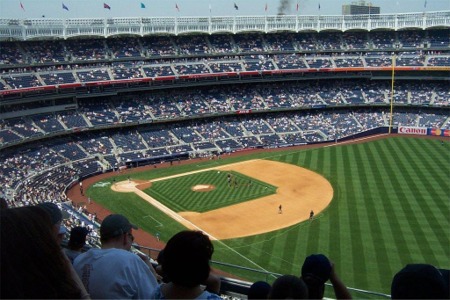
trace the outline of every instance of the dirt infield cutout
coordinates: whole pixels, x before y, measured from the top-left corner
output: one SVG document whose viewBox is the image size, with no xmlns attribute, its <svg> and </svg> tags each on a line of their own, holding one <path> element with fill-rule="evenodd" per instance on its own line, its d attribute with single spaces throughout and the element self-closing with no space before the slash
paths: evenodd
<svg viewBox="0 0 450 300">
<path fill-rule="evenodd" d="M 192 187 L 191 186 L 191 190 L 197 192 L 207 192 L 211 191 L 215 189 L 215 187 L 214 185 L 204 184 L 198 184 L 200 185 L 196 185 Z"/>
<path fill-rule="evenodd" d="M 144 199 L 187 227 L 191 229 L 201 230 L 210 235 L 211 238 L 220 240 L 254 235 L 288 227 L 309 219 L 310 210 L 314 210 L 316 216 L 329 205 L 333 197 L 333 189 L 330 183 L 321 175 L 309 170 L 295 165 L 267 160 L 251 160 L 209 169 L 214 169 L 226 171 L 235 171 L 278 187 L 276 194 L 217 209 L 202 213 L 192 212 L 184 212 L 176 213 L 142 191 L 142 186 L 150 186 L 152 181 L 124 181 L 115 183 L 110 187 L 116 192 L 134 192 Z M 206 191 L 213 186 L 206 184 L 193 187 L 200 191 Z M 188 175 L 189 173 L 183 173 L 169 178 Z M 279 213 L 279 205 L 282 205 L 282 213 Z M 154 181 L 167 179 L 167 177 L 153 180 Z M 190 173 L 203 172 L 208 170 L 201 170 Z"/>
</svg>

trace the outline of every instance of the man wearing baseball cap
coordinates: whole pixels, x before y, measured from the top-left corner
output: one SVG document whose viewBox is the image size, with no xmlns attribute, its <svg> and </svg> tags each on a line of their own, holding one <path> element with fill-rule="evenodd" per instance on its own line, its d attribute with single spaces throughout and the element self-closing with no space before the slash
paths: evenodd
<svg viewBox="0 0 450 300">
<path fill-rule="evenodd" d="M 325 284 L 329 279 L 333 287 L 336 299 L 352 299 L 351 295 L 348 290 L 335 271 L 334 265 L 324 254 L 313 254 L 305 258 L 301 271 L 301 277 L 308 287 L 309 295 L 309 299 L 323 299 L 325 288 Z"/>
<path fill-rule="evenodd" d="M 140 299 L 149 298 L 158 284 L 154 275 L 154 271 L 148 258 L 138 256 L 130 251 L 134 238 L 131 231 L 138 228 L 135 225 L 131 224 L 125 216 L 118 214 L 113 214 L 106 217 L 102 223 L 100 229 L 101 249 L 92 249 L 78 256 L 74 261 L 74 265 L 75 269 L 92 298 L 127 299 Z"/>
</svg>

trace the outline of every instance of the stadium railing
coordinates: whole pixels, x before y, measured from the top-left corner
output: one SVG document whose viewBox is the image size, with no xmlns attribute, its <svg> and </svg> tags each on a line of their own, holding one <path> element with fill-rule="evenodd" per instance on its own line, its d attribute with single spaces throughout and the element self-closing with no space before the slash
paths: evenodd
<svg viewBox="0 0 450 300">
<path fill-rule="evenodd" d="M 283 274 L 251 268 L 241 266 L 212 260 L 211 262 L 213 266 L 221 270 L 226 270 L 227 276 L 221 275 L 221 294 L 235 298 L 246 299 L 248 291 L 253 282 L 261 280 L 269 283 Z M 390 295 L 378 292 L 370 291 L 351 287 L 347 287 L 354 298 L 377 299 L 383 298 L 390 299 Z M 159 249 L 135 245 L 141 251 L 152 257 L 156 257 L 161 250 Z M 325 297 L 332 299 L 334 295 L 331 283 L 326 283 Z"/>
</svg>

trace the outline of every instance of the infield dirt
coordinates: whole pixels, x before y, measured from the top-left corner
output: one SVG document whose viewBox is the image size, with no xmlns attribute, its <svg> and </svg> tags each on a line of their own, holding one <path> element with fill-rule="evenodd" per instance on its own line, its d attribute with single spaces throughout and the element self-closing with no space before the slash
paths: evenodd
<svg viewBox="0 0 450 300">
<path fill-rule="evenodd" d="M 213 169 L 225 171 L 235 171 L 254 178 L 272 185 L 278 187 L 275 194 L 203 213 L 187 212 L 176 213 L 141 191 L 143 185 L 150 186 L 151 182 L 144 182 L 124 181 L 115 183 L 111 188 L 118 192 L 134 192 L 144 199 L 184 225 L 191 229 L 201 230 L 208 234 L 211 238 L 220 240 L 255 235 L 287 227 L 309 219 L 310 210 L 314 210 L 316 216 L 329 205 L 333 197 L 333 190 L 331 184 L 322 176 L 304 168 L 289 164 L 266 160 L 251 160 L 243 162 L 219 167 Z M 280 204 L 282 208 L 282 213 L 278 212 Z M 183 176 L 190 173 L 183 173 L 178 176 Z M 243 186 L 239 188 L 247 188 Z"/>
</svg>

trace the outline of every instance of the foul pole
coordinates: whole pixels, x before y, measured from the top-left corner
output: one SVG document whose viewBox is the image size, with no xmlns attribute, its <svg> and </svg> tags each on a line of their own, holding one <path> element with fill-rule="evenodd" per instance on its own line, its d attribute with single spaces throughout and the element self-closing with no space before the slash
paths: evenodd
<svg viewBox="0 0 450 300">
<path fill-rule="evenodd" d="M 391 84 L 391 90 L 390 109 L 390 113 L 389 130 L 389 134 L 391 134 L 393 118 L 393 109 L 394 91 L 395 73 L 395 59 L 396 57 L 394 53 L 392 56 L 392 65 Z"/>
</svg>

